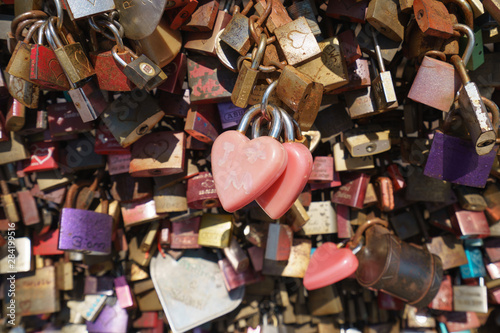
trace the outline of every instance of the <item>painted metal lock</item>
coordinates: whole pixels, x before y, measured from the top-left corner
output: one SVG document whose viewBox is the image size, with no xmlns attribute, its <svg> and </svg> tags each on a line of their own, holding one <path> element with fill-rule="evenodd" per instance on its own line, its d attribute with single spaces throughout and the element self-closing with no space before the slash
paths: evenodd
<svg viewBox="0 0 500 333">
<path fill-rule="evenodd" d="M 97 127 L 96 132 L 96 139 L 94 149 L 95 153 L 100 154 L 107 155 L 111 158 L 112 157 L 120 157 L 117 155 L 130 155 L 130 148 L 123 148 L 116 139 L 108 128 L 104 123 L 100 123 Z M 127 171 L 128 173 L 128 166 Z"/>
<path fill-rule="evenodd" d="M 143 198 L 145 199 L 138 200 L 131 202 L 121 204 L 121 211 L 123 219 L 124 225 L 126 227 L 138 225 L 157 220 L 161 219 L 164 216 L 157 214 L 156 209 L 155 202 L 153 198 Z"/>
<path fill-rule="evenodd" d="M 345 60 L 347 65 L 351 65 L 358 59 L 362 57 L 362 52 L 353 30 L 346 30 L 343 32 L 338 34 L 337 38 L 338 38 L 341 50 L 341 54 Z"/>
<path fill-rule="evenodd" d="M 26 187 L 26 183 L 24 177 L 20 177 L 19 182 L 21 186 L 21 190 L 17 191 L 17 197 L 24 225 L 28 226 L 31 225 L 36 225 L 41 222 L 38 209 L 37 204 L 31 192 Z"/>
<path fill-rule="evenodd" d="M 334 160 L 332 156 L 316 156 L 314 159 L 312 171 L 310 176 L 308 182 L 313 183 L 331 183 L 334 179 Z"/>
<path fill-rule="evenodd" d="M 331 37 L 318 43 L 321 50 L 321 56 L 307 62 L 297 67 L 299 71 L 310 76 L 314 82 L 322 83 L 326 92 L 342 87 L 349 83 L 347 65 L 345 60 L 341 52 L 341 46 L 338 37 Z"/>
<path fill-rule="evenodd" d="M 413 9 L 417 23 L 422 31 L 426 34 L 437 37 L 446 39 L 453 36 L 453 24 L 447 9 L 444 4 L 438 1 L 428 0 L 415 0 L 413 4 Z"/>
<path fill-rule="evenodd" d="M 483 211 L 487 208 L 487 204 L 484 198 L 480 193 L 478 189 L 462 186 L 457 186 L 455 191 L 457 195 L 459 204 L 464 209 L 474 211 Z"/>
<path fill-rule="evenodd" d="M 196 9 L 180 29 L 184 31 L 203 32 L 213 31 L 212 30 L 214 26 L 218 12 L 219 6 L 219 0 L 200 0 Z"/>
<path fill-rule="evenodd" d="M 93 148 L 95 144 L 94 137 L 89 135 L 77 140 L 70 140 L 61 152 L 59 166 L 66 171 L 76 171 L 103 168 L 105 165 L 105 158 L 101 155 L 95 154 Z"/>
<path fill-rule="evenodd" d="M 200 174 L 187 180 L 187 204 L 189 208 L 196 209 L 202 209 L 206 208 L 221 207 L 220 202 L 218 198 L 214 180 L 212 174 L 208 172 L 201 172 Z"/>
<path fill-rule="evenodd" d="M 291 22 L 276 28 L 274 32 L 281 49 L 282 50 L 289 65 L 293 66 L 304 62 L 311 58 L 318 56 L 322 52 L 305 18 L 301 17 Z"/>
<path fill-rule="evenodd" d="M 371 82 L 369 64 L 368 60 L 359 58 L 351 64 L 347 66 L 348 80 L 349 83 L 329 93 L 337 93 L 366 88 L 370 88 Z"/>
<path fill-rule="evenodd" d="M 182 183 L 178 183 L 168 187 L 160 188 L 157 185 L 155 188 L 154 198 L 157 213 L 163 213 L 182 212 L 188 210 L 188 205 L 186 195 L 186 185 Z"/>
<path fill-rule="evenodd" d="M 454 231 L 458 237 L 463 238 L 483 238 L 487 237 L 490 233 L 489 226 L 484 212 L 480 211 L 472 211 L 461 209 L 458 204 L 454 204 L 450 209 L 451 219 Z"/>
<path fill-rule="evenodd" d="M 221 103 L 217 104 L 218 109 L 223 130 L 234 127 L 238 125 L 245 112 L 245 109 L 236 106 L 231 102 L 227 102 L 225 103 Z"/>
<path fill-rule="evenodd" d="M 442 280 L 440 288 L 438 292 L 432 301 L 428 306 L 430 309 L 446 311 L 453 311 L 453 295 L 452 284 L 450 275 L 445 275 Z"/>
<path fill-rule="evenodd" d="M 181 221 L 171 222 L 171 227 L 172 227 L 170 247 L 173 249 L 197 249 L 202 247 L 198 243 L 199 233 L 199 229 L 201 218 L 199 217 L 194 217 Z"/>
<path fill-rule="evenodd" d="M 269 260 L 278 261 L 284 261 L 289 260 L 289 256 L 290 257 L 293 238 L 293 232 L 289 226 L 276 223 L 271 223 L 269 226 L 266 248 L 265 253 L 265 259 Z"/>
<path fill-rule="evenodd" d="M 141 178 L 133 177 L 128 173 L 121 174 L 111 177 L 111 188 L 110 193 L 114 200 L 121 202 L 130 202 L 148 198 L 152 196 L 153 189 L 152 182 L 150 178 Z"/>
<path fill-rule="evenodd" d="M 368 5 L 369 1 L 365 0 L 360 1 L 352 0 L 335 0 L 328 3 L 328 6 L 326 12 L 327 16 L 337 19 L 350 21 L 352 22 L 365 23 L 366 19 L 366 12 Z"/>
<path fill-rule="evenodd" d="M 37 269 L 36 270 L 34 275 L 16 279 L 16 286 L 15 301 L 26 306 L 23 307 L 18 307 L 19 315 L 23 316 L 38 315 L 57 312 L 60 310 L 59 293 L 56 287 L 56 274 L 54 266 L 49 266 Z"/>
<path fill-rule="evenodd" d="M 60 136 L 68 134 L 87 132 L 92 129 L 92 124 L 83 122 L 74 104 L 69 102 L 67 103 L 62 103 L 52 104 L 47 107 L 48 121 L 49 129 L 51 136 Z"/>
<path fill-rule="evenodd" d="M 137 89 L 129 93 L 123 93 L 117 99 L 111 103 L 101 116 L 103 123 L 107 126 L 109 130 L 122 147 L 128 147 L 150 131 L 164 116 L 165 112 L 160 109 L 156 100 L 149 94 L 142 90 Z"/>
<path fill-rule="evenodd" d="M 61 255 L 65 252 L 58 249 L 59 239 L 59 229 L 55 229 L 40 235 L 35 234 L 33 237 L 33 255 Z"/>
<path fill-rule="evenodd" d="M 119 306 L 123 309 L 131 308 L 134 307 L 135 303 L 130 287 L 127 282 L 125 276 L 120 276 L 116 278 L 115 277 L 114 282 L 115 290 L 118 301 Z"/>
<path fill-rule="evenodd" d="M 248 257 L 245 252 L 240 245 L 236 237 L 232 237 L 229 247 L 223 249 L 225 256 L 230 263 L 234 270 L 239 273 L 246 271 L 249 267 L 250 262 Z"/>
<path fill-rule="evenodd" d="M 177 55 L 163 70 L 168 77 L 157 89 L 168 92 L 172 94 L 183 95 L 184 93 L 183 86 L 184 82 L 187 72 L 187 57 L 185 53 L 178 53 Z"/>
<path fill-rule="evenodd" d="M 367 225 L 365 244 L 357 254 L 359 265 L 356 275 L 357 280 L 362 286 L 380 289 L 385 292 L 395 296 L 418 308 L 426 306 L 430 303 L 440 288 L 443 272 L 441 261 L 438 257 L 417 247 L 401 241 L 389 232 L 385 227 L 388 223 L 379 219 L 375 219 Z M 413 268 L 407 269 L 408 264 Z M 415 269 L 416 264 L 420 267 Z"/>
<path fill-rule="evenodd" d="M 290 255 L 287 261 L 264 260 L 264 263 L 262 273 L 266 275 L 289 277 L 303 278 L 309 264 L 311 251 L 311 240 L 302 238 L 294 238 L 292 244 Z"/>
<path fill-rule="evenodd" d="M 42 20 L 41 22 L 33 24 L 29 30 L 23 41 L 22 39 L 22 35 L 15 36 L 19 40 L 15 48 L 12 52 L 12 55 L 6 68 L 6 72 L 10 75 L 21 79 L 26 81 L 31 82 L 30 77 L 30 66 L 31 46 L 30 42 L 36 30 L 43 22 Z M 22 28 L 19 26 L 16 27 L 15 21 L 14 24 L 13 29 Z"/>
<path fill-rule="evenodd" d="M 224 248 L 229 246 L 231 239 L 232 225 L 234 217 L 230 214 L 204 214 L 201 220 L 199 232 L 198 243 L 201 246 L 213 247 L 220 248 Z"/>
<path fill-rule="evenodd" d="M 335 193 L 330 200 L 335 203 L 344 205 L 355 208 L 362 209 L 363 207 L 366 190 L 370 179 L 369 175 L 362 173 L 355 173 L 346 175 L 342 178 L 343 184 Z"/>
<path fill-rule="evenodd" d="M 466 279 L 477 278 L 486 276 L 486 271 L 483 260 L 483 256 L 480 247 L 465 247 L 465 252 L 468 262 L 460 267 L 460 275 L 462 279 Z"/>
<path fill-rule="evenodd" d="M 184 168 L 185 153 L 184 155 L 185 137 L 184 132 L 177 132 L 165 131 L 163 132 L 157 132 L 146 135 L 137 141 L 131 149 L 132 159 L 130 165 L 130 173 L 135 177 L 142 177 L 161 176 L 174 174 L 182 172 Z"/>
<path fill-rule="evenodd" d="M 307 213 L 310 219 L 301 227 L 305 235 L 315 235 L 337 233 L 337 218 L 335 210 L 331 202 L 327 201 L 313 201 L 308 208 Z"/>
<path fill-rule="evenodd" d="M 45 142 L 37 142 L 30 145 L 29 149 L 31 157 L 30 160 L 25 162 L 23 172 L 37 172 L 42 171 L 53 170 L 58 168 L 58 147 L 57 143 Z"/>
<path fill-rule="evenodd" d="M 188 82 L 191 92 L 190 100 L 192 104 L 204 104 L 224 102 L 230 101 L 231 95 L 236 79 L 236 75 L 232 72 L 223 66 L 217 58 L 194 55 L 188 57 L 187 63 L 188 69 Z"/>
<path fill-rule="evenodd" d="M 388 177 L 378 177 L 375 182 L 374 186 L 376 191 L 376 195 L 379 209 L 383 212 L 388 212 L 394 210 L 395 206 L 394 190 L 391 179 Z"/>
<path fill-rule="evenodd" d="M 185 131 L 196 139 L 205 143 L 212 144 L 219 134 L 218 127 L 218 122 L 219 123 L 217 107 L 213 104 L 209 104 L 207 105 L 193 105 L 191 109 L 188 112 L 184 129 Z"/>
</svg>

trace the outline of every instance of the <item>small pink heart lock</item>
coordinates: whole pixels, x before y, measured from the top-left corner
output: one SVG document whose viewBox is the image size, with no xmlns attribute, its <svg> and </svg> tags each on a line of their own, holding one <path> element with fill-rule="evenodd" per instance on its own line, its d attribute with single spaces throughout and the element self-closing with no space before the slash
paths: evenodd
<svg viewBox="0 0 500 333">
<path fill-rule="evenodd" d="M 270 135 L 250 140 L 244 135 L 252 118 L 261 113 L 260 104 L 251 107 L 242 118 L 237 130 L 227 131 L 218 136 L 213 145 L 211 153 L 212 159 L 212 171 L 216 188 L 222 207 L 229 212 L 233 212 L 247 205 L 261 195 L 279 178 L 286 168 L 288 158 L 286 150 L 277 139 L 281 131 L 282 127 L 278 110 L 273 110 L 273 124 Z"/>
<path fill-rule="evenodd" d="M 278 219 L 288 211 L 304 188 L 312 171 L 313 163 L 313 159 L 309 149 L 302 144 L 295 142 L 294 127 L 294 122 L 290 116 L 282 109 L 277 107 L 281 114 L 284 126 L 285 134 L 285 142 L 283 146 L 287 152 L 288 160 L 286 168 L 282 175 L 260 196 L 255 200 L 271 219 Z M 260 125 L 263 119 L 262 116 L 259 120 L 254 121 L 253 132 L 254 137 L 258 136 L 260 131 Z M 295 123 L 298 133 L 301 134 L 299 124 Z"/>
<path fill-rule="evenodd" d="M 334 243 L 326 242 L 316 249 L 312 256 L 305 274 L 303 282 L 304 286 L 307 290 L 314 290 L 333 284 L 346 278 L 353 274 L 358 269 L 358 260 L 352 250 L 347 248 L 339 248 Z"/>
</svg>

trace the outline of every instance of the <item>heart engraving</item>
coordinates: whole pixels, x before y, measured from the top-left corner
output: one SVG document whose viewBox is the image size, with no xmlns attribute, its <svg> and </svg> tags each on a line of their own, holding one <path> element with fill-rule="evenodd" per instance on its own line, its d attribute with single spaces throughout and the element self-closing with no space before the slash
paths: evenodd
<svg viewBox="0 0 500 333">
<path fill-rule="evenodd" d="M 287 152 L 288 160 L 286 169 L 274 184 L 256 200 L 263 210 L 273 219 L 277 219 L 284 215 L 291 207 L 306 184 L 312 171 L 313 163 L 313 159 L 311 153 L 303 144 L 291 142 L 283 143 L 283 146 Z"/>
<path fill-rule="evenodd" d="M 251 140 L 239 132 L 235 131 L 227 131 L 218 136 L 213 145 L 211 154 L 212 158 L 213 177 L 215 182 L 215 186 L 221 203 L 224 209 L 229 212 L 233 212 L 245 206 L 254 200 L 267 190 L 283 173 L 287 164 L 287 154 L 283 146 L 276 139 L 269 137 L 261 137 Z"/>
<path fill-rule="evenodd" d="M 305 274 L 303 282 L 306 289 L 313 290 L 321 288 L 335 283 L 346 278 L 354 273 L 358 267 L 359 263 L 357 258 L 350 249 L 344 248 L 339 249 L 334 243 L 327 242 L 318 247 L 312 256 Z"/>
<path fill-rule="evenodd" d="M 296 30 L 293 30 L 288 33 L 287 38 L 291 41 L 292 45 L 293 48 L 298 49 L 302 48 L 305 42 L 308 35 L 308 33 L 304 33 Z"/>
<path fill-rule="evenodd" d="M 39 164 L 37 165 L 42 165 L 49 160 L 52 156 L 53 150 L 52 150 L 48 148 L 39 148 L 39 147 L 35 145 L 35 149 L 31 157 Z"/>
<path fill-rule="evenodd" d="M 158 160 L 159 157 L 167 151 L 169 147 L 169 143 L 168 142 L 164 140 L 159 140 L 161 141 L 147 143 L 144 149 L 144 154 L 149 157 L 153 159 Z"/>
</svg>

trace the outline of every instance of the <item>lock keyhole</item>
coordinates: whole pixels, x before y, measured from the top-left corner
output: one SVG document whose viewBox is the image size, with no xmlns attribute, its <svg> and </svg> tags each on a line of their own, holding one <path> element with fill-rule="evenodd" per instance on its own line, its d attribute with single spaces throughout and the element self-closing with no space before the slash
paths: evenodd
<svg viewBox="0 0 500 333">
<path fill-rule="evenodd" d="M 136 133 L 139 135 L 144 135 L 147 131 L 148 129 L 148 125 L 143 125 L 139 128 L 138 128 Z"/>
<path fill-rule="evenodd" d="M 372 144 L 368 144 L 365 149 L 366 149 L 366 151 L 370 153 L 374 151 L 375 151 L 376 147 L 376 144 L 370 143 Z"/>
<path fill-rule="evenodd" d="M 417 20 L 421 20 L 422 19 L 424 15 L 424 11 L 422 9 L 418 11 L 417 16 Z"/>
<path fill-rule="evenodd" d="M 480 142 L 476 145 L 478 146 L 476 147 L 486 147 L 495 143 L 495 141 L 493 140 L 486 140 L 488 141 Z"/>
</svg>

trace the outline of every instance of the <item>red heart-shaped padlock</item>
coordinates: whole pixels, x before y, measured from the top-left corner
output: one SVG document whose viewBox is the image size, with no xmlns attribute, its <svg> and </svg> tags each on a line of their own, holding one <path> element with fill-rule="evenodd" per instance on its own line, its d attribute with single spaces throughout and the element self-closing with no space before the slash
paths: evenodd
<svg viewBox="0 0 500 333">
<path fill-rule="evenodd" d="M 227 131 L 218 136 L 213 145 L 211 153 L 212 161 L 212 171 L 219 200 L 226 211 L 233 212 L 243 207 L 253 201 L 269 188 L 283 173 L 287 164 L 287 154 L 280 142 L 271 137 L 265 136 L 251 140 L 237 131 Z"/>
<path fill-rule="evenodd" d="M 338 248 L 334 243 L 326 242 L 316 249 L 312 256 L 304 277 L 303 284 L 307 290 L 315 290 L 335 283 L 346 278 L 354 273 L 358 267 L 358 260 L 351 250 L 346 248 Z"/>
<path fill-rule="evenodd" d="M 287 152 L 288 158 L 287 166 L 284 172 L 276 182 L 260 196 L 256 200 L 263 210 L 273 219 L 277 219 L 284 215 L 291 207 L 306 184 L 312 171 L 313 161 L 312 156 L 308 148 L 304 144 L 292 142 L 287 142 L 282 145 Z"/>
</svg>

